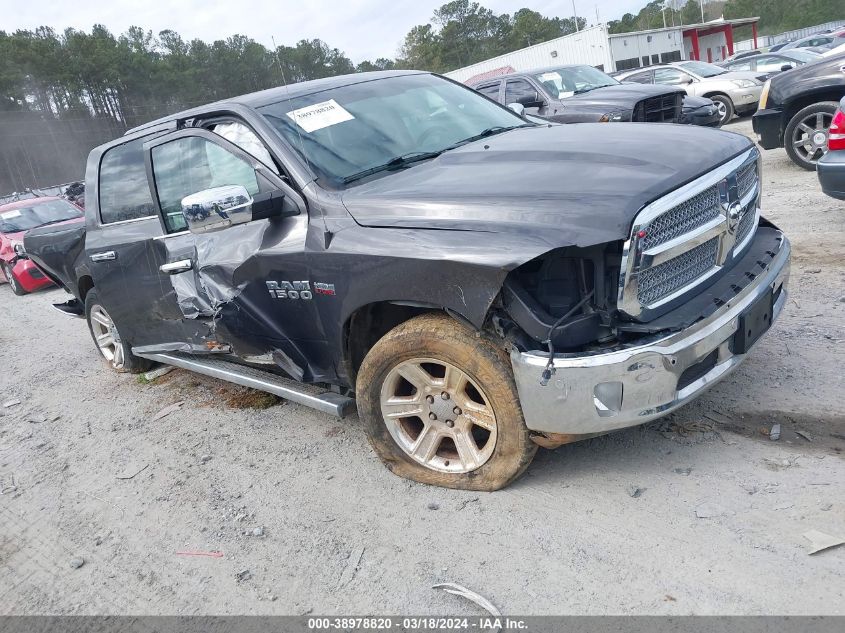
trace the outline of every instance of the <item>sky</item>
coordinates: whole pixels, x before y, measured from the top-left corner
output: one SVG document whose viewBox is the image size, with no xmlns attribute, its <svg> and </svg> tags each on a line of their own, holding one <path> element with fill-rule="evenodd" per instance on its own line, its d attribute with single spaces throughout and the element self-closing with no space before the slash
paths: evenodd
<svg viewBox="0 0 845 633">
<path fill-rule="evenodd" d="M 45 26 L 61 31 L 68 27 L 89 31 L 94 24 L 101 23 L 114 33 L 122 33 L 132 24 L 157 33 L 166 29 L 175 30 L 187 40 L 199 38 L 209 42 L 235 34 L 245 35 L 269 47 L 273 36 L 278 45 L 294 45 L 298 40 L 319 38 L 342 51 L 356 63 L 381 57 L 394 58 L 407 32 L 415 25 L 427 23 L 435 10 L 447 0 L 171 0 L 167 3 L 163 0 L 79 0 L 69 3 L 58 0 L 0 0 L 0 28 L 8 32 Z M 588 24 L 596 23 L 596 7 L 602 22 L 619 18 L 626 12 L 637 13 L 649 0 L 574 0 L 578 15 L 587 19 Z M 512 13 L 526 6 L 547 16 L 571 17 L 573 0 L 480 0 L 480 4 L 498 13 Z"/>
</svg>

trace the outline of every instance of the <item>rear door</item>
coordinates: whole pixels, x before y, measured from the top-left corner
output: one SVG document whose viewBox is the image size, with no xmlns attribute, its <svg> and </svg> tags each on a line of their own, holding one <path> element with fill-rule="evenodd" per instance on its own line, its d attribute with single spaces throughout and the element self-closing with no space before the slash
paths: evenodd
<svg viewBox="0 0 845 633">
<path fill-rule="evenodd" d="M 94 190 L 88 192 L 87 204 L 94 212 L 88 214 L 85 249 L 89 267 L 100 301 L 116 324 L 123 338 L 133 346 L 142 346 L 163 341 L 184 341 L 184 323 L 174 316 L 179 314 L 174 295 L 163 287 L 157 265 L 151 256 L 153 242 L 164 234 L 151 193 L 144 162 L 143 144 L 153 136 L 148 135 L 130 138 L 106 148 L 98 160 L 94 159 L 89 163 L 86 181 L 94 184 Z"/>
</svg>

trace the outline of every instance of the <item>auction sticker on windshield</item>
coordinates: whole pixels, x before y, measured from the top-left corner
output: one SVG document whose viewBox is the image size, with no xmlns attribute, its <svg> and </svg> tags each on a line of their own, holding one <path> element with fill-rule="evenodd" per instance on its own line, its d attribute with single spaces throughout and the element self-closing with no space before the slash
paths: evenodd
<svg viewBox="0 0 845 633">
<path fill-rule="evenodd" d="M 309 133 L 327 127 L 346 121 L 354 119 L 354 116 L 337 103 L 334 99 L 288 112 L 287 115 L 304 130 Z"/>
<path fill-rule="evenodd" d="M 0 218 L 6 220 L 6 219 L 10 219 L 18 217 L 20 217 L 21 214 L 19 210 L 11 210 L 0 214 Z"/>
</svg>

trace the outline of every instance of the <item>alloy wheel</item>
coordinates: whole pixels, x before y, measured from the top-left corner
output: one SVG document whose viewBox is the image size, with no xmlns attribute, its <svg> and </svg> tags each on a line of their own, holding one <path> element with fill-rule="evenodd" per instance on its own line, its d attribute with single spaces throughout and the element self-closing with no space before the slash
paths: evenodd
<svg viewBox="0 0 845 633">
<path fill-rule="evenodd" d="M 832 114 L 825 112 L 817 112 L 809 115 L 800 121 L 793 131 L 791 142 L 798 156 L 809 163 L 816 163 L 827 151 L 829 128 L 833 118 Z"/>
<path fill-rule="evenodd" d="M 125 361 L 123 347 L 118 331 L 113 321 L 107 312 L 102 306 L 95 304 L 91 309 L 89 318 L 95 341 L 100 351 L 106 360 L 116 369 L 122 369 Z"/>
<path fill-rule="evenodd" d="M 8 265 L 4 265 L 3 270 L 9 284 L 14 293 L 18 294 L 19 291 L 18 282 L 15 278 L 12 269 Z"/>
<path fill-rule="evenodd" d="M 400 363 L 389 372 L 381 390 L 381 410 L 384 421 L 392 438 L 411 459 L 433 470 L 449 473 L 467 473 L 480 467 L 490 459 L 493 454 L 497 438 L 497 421 L 489 399 L 480 387 L 464 372 L 448 362 L 426 358 L 415 358 Z"/>
</svg>

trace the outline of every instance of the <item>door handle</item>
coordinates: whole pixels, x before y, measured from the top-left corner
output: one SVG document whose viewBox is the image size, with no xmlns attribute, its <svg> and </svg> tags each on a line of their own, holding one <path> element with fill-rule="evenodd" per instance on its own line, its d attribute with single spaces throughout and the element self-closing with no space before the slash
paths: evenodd
<svg viewBox="0 0 845 633">
<path fill-rule="evenodd" d="M 104 251 L 106 252 L 95 253 L 90 256 L 90 260 L 93 262 L 111 261 L 116 259 L 116 253 L 113 251 Z"/>
<path fill-rule="evenodd" d="M 190 259 L 181 260 L 164 264 L 160 266 L 160 271 L 167 274 L 178 274 L 192 269 L 193 265 Z"/>
</svg>

